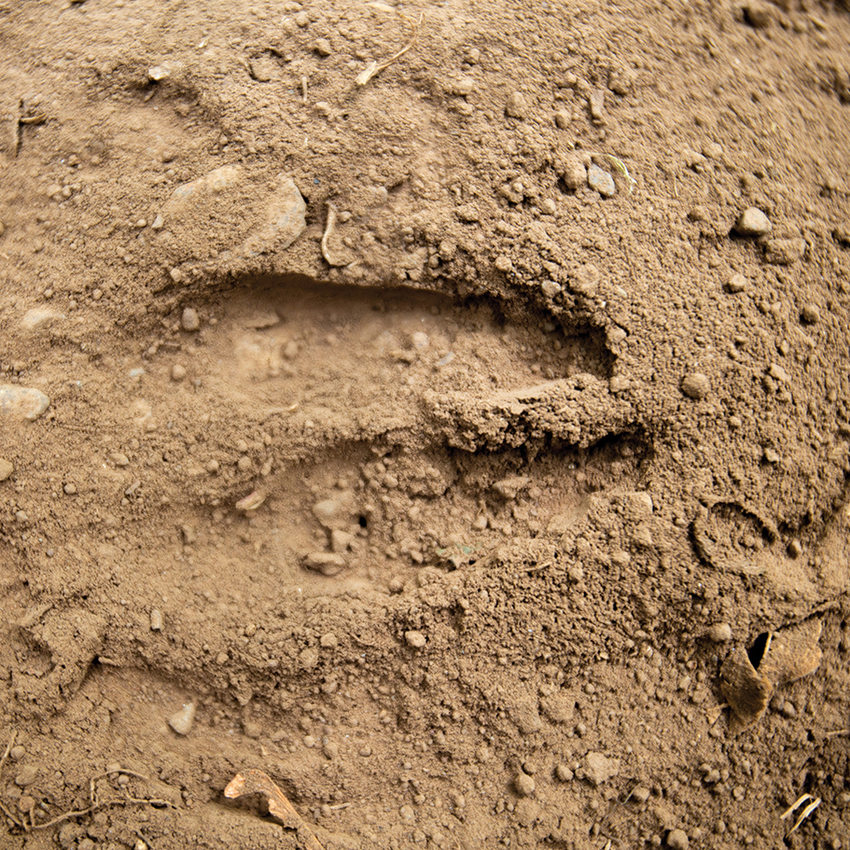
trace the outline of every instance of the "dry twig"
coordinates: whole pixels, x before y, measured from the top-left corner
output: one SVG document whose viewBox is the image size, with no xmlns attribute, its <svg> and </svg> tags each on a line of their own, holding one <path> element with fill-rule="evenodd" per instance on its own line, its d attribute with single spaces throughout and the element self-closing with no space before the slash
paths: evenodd
<svg viewBox="0 0 850 850">
<path fill-rule="evenodd" d="M 275 782 L 263 771 L 256 769 L 249 769 L 243 772 L 237 773 L 224 790 L 224 796 L 231 799 L 253 794 L 259 794 L 266 798 L 269 814 L 282 823 L 285 828 L 295 830 L 307 850 L 324 850 L 311 828 L 298 813 Z"/>
<path fill-rule="evenodd" d="M 374 77 L 408 52 L 414 46 L 423 17 L 424 13 L 420 13 L 418 21 L 414 23 L 402 13 L 395 10 L 398 15 L 411 29 L 411 35 L 406 45 L 390 57 L 382 62 L 372 61 L 358 76 L 355 81 L 358 86 L 364 86 Z M 376 8 L 391 9 L 383 4 L 373 3 Z"/>
</svg>

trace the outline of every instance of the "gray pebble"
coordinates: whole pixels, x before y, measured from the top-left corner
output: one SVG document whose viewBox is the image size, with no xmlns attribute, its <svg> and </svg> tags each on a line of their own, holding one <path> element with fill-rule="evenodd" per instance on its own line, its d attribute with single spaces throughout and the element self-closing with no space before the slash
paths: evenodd
<svg viewBox="0 0 850 850">
<path fill-rule="evenodd" d="M 192 728 L 194 722 L 196 710 L 196 705 L 194 701 L 183 705 L 181 709 L 171 715 L 168 719 L 168 723 L 172 730 L 179 735 L 184 736 L 188 735 Z"/>
<path fill-rule="evenodd" d="M 742 236 L 763 236 L 767 234 L 771 231 L 771 223 L 766 214 L 761 210 L 754 207 L 750 207 L 743 212 L 739 217 L 736 223 L 735 228 L 736 233 Z"/>
<path fill-rule="evenodd" d="M 181 325 L 184 331 L 194 332 L 200 329 L 200 319 L 196 310 L 191 307 L 187 307 L 182 311 L 181 320 Z"/>
<path fill-rule="evenodd" d="M 154 608 L 150 613 L 150 629 L 153 631 L 162 631 L 163 627 L 163 618 L 162 614 L 159 610 Z"/>
<path fill-rule="evenodd" d="M 36 419 L 45 412 L 50 403 L 49 397 L 37 389 L 13 385 L 1 384 L 0 389 L 0 416 L 7 416 L 11 418 L 20 418 L 32 421 Z"/>
<path fill-rule="evenodd" d="M 599 193 L 602 197 L 611 197 L 616 194 L 616 184 L 611 174 L 595 164 L 591 164 L 587 171 L 587 182 L 590 187 Z"/>
<path fill-rule="evenodd" d="M 698 400 L 704 399 L 710 393 L 710 383 L 708 378 L 705 374 L 698 372 L 695 372 L 686 374 L 682 379 L 680 387 L 683 394 L 691 399 Z"/>
</svg>

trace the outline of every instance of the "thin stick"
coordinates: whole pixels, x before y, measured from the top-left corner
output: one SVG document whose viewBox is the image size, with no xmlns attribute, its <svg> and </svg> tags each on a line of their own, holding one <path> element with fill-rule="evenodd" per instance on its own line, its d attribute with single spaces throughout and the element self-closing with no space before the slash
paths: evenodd
<svg viewBox="0 0 850 850">
<path fill-rule="evenodd" d="M 804 821 L 815 811 L 822 802 L 821 798 L 817 798 L 807 805 L 798 818 L 794 825 L 788 833 L 789 836 L 798 829 Z"/>
<path fill-rule="evenodd" d="M 97 802 L 85 809 L 69 811 L 43 823 L 33 824 L 32 829 L 37 830 L 47 829 L 57 824 L 77 817 L 81 817 L 103 808 L 135 804 L 169 807 L 175 808 L 168 800 L 152 798 L 135 798 L 127 797 Z"/>
<path fill-rule="evenodd" d="M 2 757 L 0 757 L 0 773 L 2 770 L 14 744 L 16 737 L 16 730 L 13 730 Z"/>
<path fill-rule="evenodd" d="M 0 809 L 7 818 L 15 825 L 25 830 L 25 827 L 23 823 L 15 817 L 2 801 L 0 801 Z"/>
<path fill-rule="evenodd" d="M 408 52 L 413 47 L 417 37 L 419 28 L 422 22 L 424 13 L 420 13 L 418 21 L 414 24 L 404 15 L 400 12 L 396 13 L 412 30 L 410 39 L 405 46 L 389 58 L 379 63 L 373 60 L 358 76 L 355 81 L 358 86 L 364 86 L 374 77 Z"/>
</svg>

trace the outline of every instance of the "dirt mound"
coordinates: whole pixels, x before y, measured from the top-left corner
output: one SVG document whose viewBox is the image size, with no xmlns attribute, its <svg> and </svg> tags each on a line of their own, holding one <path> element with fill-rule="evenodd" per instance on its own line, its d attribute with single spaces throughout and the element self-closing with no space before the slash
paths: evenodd
<svg viewBox="0 0 850 850">
<path fill-rule="evenodd" d="M 421 847 L 844 847 L 850 831 L 848 763 L 848 449 L 850 445 L 850 177 L 850 22 L 846 3 L 783 2 L 594 4 L 284 2 L 160 4 L 145 0 L 0 3 L 0 385 L 0 847 L 110 848 Z M 255 768 L 269 774 L 299 814 L 281 824 L 257 804 L 223 795 L 236 773 Z"/>
</svg>

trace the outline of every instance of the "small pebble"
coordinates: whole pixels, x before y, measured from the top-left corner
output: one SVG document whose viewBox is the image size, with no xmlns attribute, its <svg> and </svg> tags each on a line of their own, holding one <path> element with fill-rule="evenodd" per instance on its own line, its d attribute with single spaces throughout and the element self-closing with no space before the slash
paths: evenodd
<svg viewBox="0 0 850 850">
<path fill-rule="evenodd" d="M 802 545 L 799 539 L 794 538 L 788 543 L 787 550 L 789 556 L 796 559 L 801 555 L 803 550 Z"/>
<path fill-rule="evenodd" d="M 602 197 L 613 197 L 616 193 L 616 184 L 611 174 L 598 166 L 592 163 L 587 170 L 587 182 L 588 186 L 598 192 Z"/>
<path fill-rule="evenodd" d="M 181 709 L 172 714 L 168 719 L 168 723 L 172 730 L 179 735 L 184 736 L 188 735 L 192 728 L 194 722 L 196 710 L 196 705 L 194 701 L 183 705 Z"/>
<path fill-rule="evenodd" d="M 618 759 L 614 758 L 610 758 L 599 752 L 592 751 L 587 754 L 585 761 L 585 776 L 593 785 L 599 785 L 618 775 L 620 768 L 620 763 Z"/>
<path fill-rule="evenodd" d="M 507 100 L 505 107 L 505 113 L 510 117 L 518 119 L 522 119 L 526 117 L 528 110 L 527 102 L 524 96 L 521 92 L 513 92 Z"/>
<path fill-rule="evenodd" d="M 632 797 L 637 803 L 642 804 L 646 803 L 650 796 L 650 789 L 643 785 L 637 785 L 632 792 Z"/>
<path fill-rule="evenodd" d="M 687 835 L 682 829 L 674 829 L 667 835 L 666 844 L 672 850 L 688 850 L 689 844 L 689 840 Z"/>
<path fill-rule="evenodd" d="M 13 761 L 19 761 L 23 759 L 26 754 L 25 746 L 20 745 L 15 745 L 10 751 L 10 756 Z"/>
<path fill-rule="evenodd" d="M 159 610 L 154 608 L 150 613 L 150 629 L 153 631 L 161 631 L 163 628 L 163 615 Z"/>
<path fill-rule="evenodd" d="M 314 44 L 314 51 L 321 56 L 329 56 L 332 52 L 332 47 L 330 41 L 326 38 L 318 38 Z"/>
<path fill-rule="evenodd" d="M 187 307 L 183 309 L 181 317 L 181 325 L 184 331 L 194 332 L 200 329 L 200 319 L 197 311 L 191 307 Z"/>
<path fill-rule="evenodd" d="M 66 495 L 74 495 L 77 493 L 77 489 L 76 485 L 71 482 L 67 482 L 63 487 L 63 490 Z"/>
<path fill-rule="evenodd" d="M 566 764 L 559 764 L 555 770 L 555 774 L 558 780 L 562 782 L 570 782 L 574 777 L 574 773 Z"/>
<path fill-rule="evenodd" d="M 559 129 L 565 130 L 569 128 L 572 118 L 571 114 L 566 110 L 561 109 L 555 112 L 554 116 L 556 125 Z"/>
<path fill-rule="evenodd" d="M 417 630 L 409 630 L 405 632 L 405 639 L 408 645 L 414 648 L 422 648 L 426 645 L 427 640 L 424 634 Z"/>
<path fill-rule="evenodd" d="M 19 771 L 14 780 L 15 784 L 20 787 L 25 787 L 34 783 L 38 776 L 38 768 L 32 765 L 26 765 Z"/>
<path fill-rule="evenodd" d="M 732 628 L 730 624 L 726 622 L 720 622 L 714 624 L 708 629 L 707 634 L 710 640 L 716 643 L 722 643 L 730 641 L 732 638 Z"/>
<path fill-rule="evenodd" d="M 533 778 L 522 770 L 514 777 L 514 786 L 516 791 L 519 796 L 526 797 L 531 796 L 535 790 L 535 782 Z"/>
<path fill-rule="evenodd" d="M 20 418 L 32 421 L 40 417 L 46 410 L 50 403 L 49 397 L 37 389 L 14 385 L 0 384 L 0 416 L 8 416 L 12 418 Z"/>
<path fill-rule="evenodd" d="M 0 458 L 0 482 L 4 481 L 10 478 L 14 471 L 14 465 L 9 461 L 3 458 Z"/>
<path fill-rule="evenodd" d="M 744 291 L 747 285 L 747 280 L 741 273 L 735 273 L 727 281 L 725 285 L 726 291 L 730 293 L 738 293 Z"/>
<path fill-rule="evenodd" d="M 561 171 L 561 178 L 566 188 L 570 191 L 576 191 L 586 184 L 588 177 L 587 170 L 583 162 L 577 157 L 570 157 L 564 164 Z"/>
<path fill-rule="evenodd" d="M 172 380 L 176 382 L 182 381 L 186 376 L 187 372 L 185 367 L 180 364 L 174 364 L 171 369 L 170 375 Z"/>
<path fill-rule="evenodd" d="M 338 646 L 338 639 L 335 633 L 331 632 L 323 634 L 320 638 L 320 647 L 327 649 L 332 649 Z"/>
<path fill-rule="evenodd" d="M 736 223 L 735 228 L 736 233 L 742 236 L 753 236 L 757 237 L 767 235 L 771 230 L 771 223 L 766 214 L 761 210 L 754 207 L 750 207 L 743 212 L 739 217 Z"/>
<path fill-rule="evenodd" d="M 695 372 L 686 374 L 682 379 L 680 387 L 683 394 L 691 399 L 698 400 L 704 399 L 710 393 L 710 383 L 708 378 L 705 374 L 698 372 Z"/>
<path fill-rule="evenodd" d="M 801 310 L 800 317 L 803 323 L 811 325 L 817 324 L 820 320 L 820 313 L 818 307 L 812 304 L 805 304 Z"/>
</svg>

